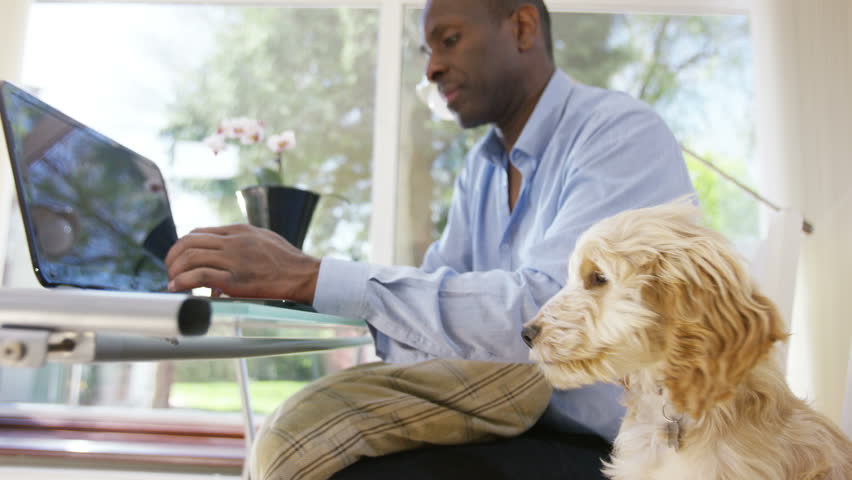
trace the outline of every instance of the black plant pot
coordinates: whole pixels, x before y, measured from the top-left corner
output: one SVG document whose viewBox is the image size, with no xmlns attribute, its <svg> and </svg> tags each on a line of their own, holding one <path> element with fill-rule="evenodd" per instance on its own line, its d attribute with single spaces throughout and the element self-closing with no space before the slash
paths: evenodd
<svg viewBox="0 0 852 480">
<path fill-rule="evenodd" d="M 295 246 L 301 249 L 320 195 L 314 192 L 285 186 L 252 186 L 240 190 L 236 194 L 242 198 L 247 219 L 250 224 L 255 226 L 269 229 L 279 234 Z"/>
</svg>

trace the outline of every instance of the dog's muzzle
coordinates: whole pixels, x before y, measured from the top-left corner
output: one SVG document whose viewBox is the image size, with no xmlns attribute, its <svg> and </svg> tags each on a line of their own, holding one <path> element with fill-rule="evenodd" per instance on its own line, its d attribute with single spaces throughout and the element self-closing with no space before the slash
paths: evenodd
<svg viewBox="0 0 852 480">
<path fill-rule="evenodd" d="M 533 342 L 540 332 L 541 328 L 536 324 L 532 324 L 523 327 L 521 335 L 526 345 L 531 348 L 533 347 Z"/>
</svg>

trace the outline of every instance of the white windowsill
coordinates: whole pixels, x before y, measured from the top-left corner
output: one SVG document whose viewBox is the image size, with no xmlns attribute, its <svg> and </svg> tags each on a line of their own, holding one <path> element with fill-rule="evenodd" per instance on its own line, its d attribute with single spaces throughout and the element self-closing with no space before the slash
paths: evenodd
<svg viewBox="0 0 852 480">
<path fill-rule="evenodd" d="M 79 469 L 32 467 L 10 467 L 0 466 L 0 478 L 14 480 L 20 479 L 33 480 L 238 480 L 239 476 L 229 476 L 213 474 L 189 474 L 123 471 L 115 470 Z"/>
</svg>

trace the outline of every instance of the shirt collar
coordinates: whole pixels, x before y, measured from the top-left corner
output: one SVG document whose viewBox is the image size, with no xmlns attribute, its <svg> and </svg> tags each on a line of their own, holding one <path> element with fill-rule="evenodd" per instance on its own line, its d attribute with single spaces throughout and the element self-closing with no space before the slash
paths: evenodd
<svg viewBox="0 0 852 480">
<path fill-rule="evenodd" d="M 558 119 L 564 113 L 564 106 L 574 86 L 566 73 L 556 68 L 513 148 L 536 160 L 540 158 L 559 125 Z M 502 141 L 495 127 L 492 126 L 487 134 L 483 143 L 483 147 L 490 161 L 500 164 L 504 153 Z"/>
</svg>

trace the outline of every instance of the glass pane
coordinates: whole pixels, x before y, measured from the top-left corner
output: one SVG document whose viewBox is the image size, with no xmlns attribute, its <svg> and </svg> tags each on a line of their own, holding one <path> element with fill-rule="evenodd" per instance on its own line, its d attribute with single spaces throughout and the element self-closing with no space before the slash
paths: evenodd
<svg viewBox="0 0 852 480">
<path fill-rule="evenodd" d="M 257 175 L 263 167 L 275 167 L 275 155 L 263 141 L 253 145 L 232 144 L 216 156 L 203 142 L 226 119 L 245 117 L 263 121 L 267 136 L 292 129 L 296 136 L 295 148 L 283 152 L 283 183 L 313 190 L 322 195 L 304 245 L 308 254 L 366 259 L 371 191 L 371 164 L 378 11 L 371 8 L 308 8 L 146 4 L 110 4 L 96 3 L 35 3 L 31 9 L 21 85 L 60 110 L 154 161 L 163 172 L 179 235 L 197 227 L 244 222 L 235 194 L 238 189 L 271 180 Z M 0 401 L 51 402 L 90 405 L 181 407 L 215 410 L 238 410 L 233 361 L 142 363 L 73 367 L 51 366 L 38 370 L 0 369 Z M 355 363 L 364 353 L 354 348 L 328 354 L 275 357 L 249 361 L 249 370 L 259 391 L 254 407 L 266 413 L 308 380 Z M 24 285 L 30 268 L 24 236 L 17 230 L 11 232 L 6 287 Z"/>
<path fill-rule="evenodd" d="M 682 144 L 748 184 L 754 179 L 753 164 L 754 129 L 752 111 L 751 51 L 748 16 L 674 16 L 556 13 L 552 14 L 555 59 L 558 66 L 578 82 L 624 91 L 650 104 L 666 121 Z M 431 242 L 438 238 L 446 220 L 453 180 L 462 164 L 464 155 L 484 132 L 485 127 L 470 131 L 461 130 L 454 122 L 438 120 L 416 96 L 414 87 L 423 76 L 426 58 L 418 51 L 422 40 L 418 24 L 422 9 L 406 9 L 402 78 L 399 199 L 396 260 L 400 263 L 417 265 Z M 751 237 L 757 234 L 757 204 L 751 197 L 693 159 L 688 158 L 687 164 L 711 224 L 732 238 Z"/>
</svg>

